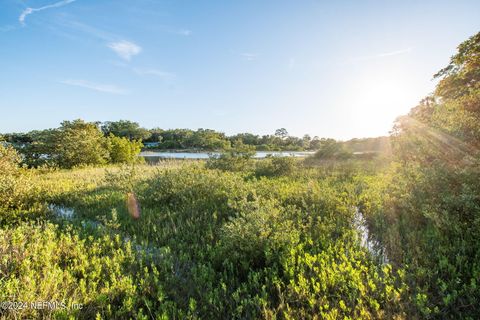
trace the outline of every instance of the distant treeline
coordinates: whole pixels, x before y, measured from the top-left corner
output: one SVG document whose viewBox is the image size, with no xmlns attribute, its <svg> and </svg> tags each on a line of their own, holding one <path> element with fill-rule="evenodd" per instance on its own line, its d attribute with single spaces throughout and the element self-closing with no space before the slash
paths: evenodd
<svg viewBox="0 0 480 320">
<path fill-rule="evenodd" d="M 214 130 L 201 128 L 196 130 L 186 129 L 162 129 L 158 128 L 148 129 L 141 127 L 138 123 L 127 120 L 99 122 L 92 122 L 105 137 L 112 135 L 143 143 L 144 149 L 174 150 L 222 151 L 230 149 L 236 145 L 241 144 L 254 147 L 256 151 L 317 151 L 324 145 L 336 141 L 332 139 L 313 137 L 307 134 L 300 138 L 289 135 L 288 131 L 284 128 L 277 129 L 274 134 L 266 135 L 258 135 L 250 133 L 241 133 L 230 136 Z M 352 152 L 360 152 L 379 151 L 383 149 L 385 144 L 389 144 L 387 136 L 378 138 L 353 139 L 344 143 L 345 147 Z M 27 133 L 9 133 L 3 135 L 3 139 L 15 146 L 24 147 L 42 140 L 54 129 L 32 131 Z"/>
</svg>

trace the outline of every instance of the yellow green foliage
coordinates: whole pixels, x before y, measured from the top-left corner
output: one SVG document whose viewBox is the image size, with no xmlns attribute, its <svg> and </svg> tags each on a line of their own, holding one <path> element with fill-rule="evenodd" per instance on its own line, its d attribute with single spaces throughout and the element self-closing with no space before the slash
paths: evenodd
<svg viewBox="0 0 480 320">
<path fill-rule="evenodd" d="M 139 154 L 143 145 L 140 141 L 135 140 L 131 141 L 124 137 L 117 137 L 112 134 L 111 133 L 107 139 L 108 150 L 111 163 L 131 163 L 138 162 L 139 159 L 144 159 L 138 157 L 138 153 Z"/>
<path fill-rule="evenodd" d="M 28 172 L 22 168 L 20 166 L 21 159 L 18 153 L 10 146 L 5 146 L 0 143 L 0 214 L 7 210 L 12 210 L 25 209 L 31 188 L 31 186 L 28 180 Z"/>
<path fill-rule="evenodd" d="M 406 290 L 401 277 L 375 262 L 370 253 L 360 245 L 351 223 L 354 201 L 344 190 L 352 190 L 352 180 L 344 176 L 326 175 L 307 168 L 303 174 L 257 179 L 248 173 L 204 169 L 202 164 L 185 164 L 168 163 L 158 167 L 139 165 L 134 171 L 121 167 L 36 171 L 31 181 L 40 191 L 37 200 L 72 210 L 72 216 L 64 217 L 52 210 L 51 216 L 39 216 L 40 221 L 5 225 L 0 231 L 1 271 L 0 298 L 9 301 L 31 300 L 62 301 L 68 305 L 83 304 L 83 309 L 24 310 L 19 313 L 8 311 L 7 318 L 21 317 L 131 318 L 290 318 L 347 317 L 364 319 L 403 316 Z M 125 195 L 131 189 L 137 194 L 143 210 L 140 219 L 132 220 L 125 206 Z"/>
</svg>

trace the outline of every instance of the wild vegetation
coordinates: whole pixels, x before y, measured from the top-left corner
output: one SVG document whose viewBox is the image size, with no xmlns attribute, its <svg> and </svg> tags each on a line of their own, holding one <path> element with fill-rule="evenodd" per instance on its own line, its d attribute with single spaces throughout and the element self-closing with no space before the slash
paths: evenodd
<svg viewBox="0 0 480 320">
<path fill-rule="evenodd" d="M 251 159 L 256 147 L 237 139 L 219 156 L 205 161 L 164 161 L 155 167 L 135 162 L 142 137 L 130 135 L 111 124 L 101 127 L 81 121 L 64 122 L 60 128 L 39 133 L 35 140 L 15 148 L 0 143 L 0 301 L 60 301 L 66 308 L 3 309 L 0 316 L 5 318 L 154 319 L 223 319 L 227 318 L 304 319 L 474 319 L 480 318 L 480 183 L 480 90 L 480 33 L 462 43 L 448 66 L 436 75 L 440 82 L 435 91 L 396 123 L 390 139 L 383 138 L 369 143 L 371 151 L 378 151 L 391 141 L 392 151 L 357 157 L 357 142 L 341 143 L 325 139 L 317 146 L 318 152 L 309 159 L 268 157 L 262 160 Z M 140 208 L 140 218 L 133 219 L 126 204 L 127 194 L 135 196 Z"/>
<path fill-rule="evenodd" d="M 2 213 L 2 280 L 0 291 L 2 300 L 28 301 L 32 299 L 84 304 L 81 310 L 36 310 L 9 311 L 9 317 L 56 316 L 61 317 L 69 315 L 81 318 L 156 318 L 204 318 L 313 317 L 318 314 L 333 318 L 343 315 L 379 317 L 401 314 L 400 304 L 405 290 L 397 273 L 388 266 L 376 265 L 368 251 L 360 245 L 359 239 L 351 224 L 355 199 L 352 177 L 321 173 L 313 169 L 295 169 L 283 173 L 273 157 L 271 169 L 262 162 L 260 179 L 246 171 L 233 172 L 215 169 L 206 169 L 202 163 L 168 163 L 158 166 L 115 167 L 36 171 L 28 178 L 37 189 L 30 192 L 38 203 L 56 205 L 49 208 L 40 206 L 36 216 L 14 216 L 8 211 Z M 135 221 L 128 215 L 125 200 L 125 190 L 134 190 L 142 207 L 141 218 Z M 72 216 L 64 215 L 62 207 L 73 211 Z"/>
<path fill-rule="evenodd" d="M 480 298 L 480 223 L 480 66 L 480 32 L 458 46 L 458 51 L 451 59 L 450 64 L 435 75 L 439 82 L 434 93 L 427 97 L 407 115 L 399 118 L 394 128 L 392 139 L 396 161 L 389 170 L 370 183 L 364 195 L 365 202 L 364 208 L 374 234 L 386 248 L 390 259 L 396 265 L 404 266 L 409 276 L 409 281 L 423 317 L 456 318 L 474 319 L 480 316 L 478 305 Z"/>
<path fill-rule="evenodd" d="M 40 131 L 21 136 L 26 140 L 18 140 L 18 135 L 6 135 L 3 138 L 9 145 L 17 149 L 21 155 L 22 163 L 30 167 L 48 166 L 52 167 L 71 168 L 76 166 L 95 165 L 103 165 L 109 163 L 132 163 L 139 160 L 138 155 L 144 145 L 138 140 L 131 140 L 125 137 L 116 136 L 111 133 L 106 136 L 103 134 L 95 123 L 88 123 L 79 119 L 72 121 L 64 121 L 59 128 Z"/>
<path fill-rule="evenodd" d="M 112 136 L 140 143 L 142 148 L 150 150 L 177 150 L 200 151 L 218 151 L 227 152 L 239 144 L 250 147 L 254 150 L 261 151 L 303 151 L 308 150 L 313 151 L 317 150 L 327 143 L 331 143 L 334 139 L 312 137 L 305 135 L 301 138 L 291 136 L 285 128 L 277 129 L 275 134 L 261 136 L 249 133 L 244 133 L 228 136 L 221 132 L 209 129 L 192 130 L 188 129 L 169 129 L 165 130 L 160 128 L 148 129 L 142 128 L 138 123 L 127 120 L 118 120 L 120 121 L 94 122 L 84 125 L 89 126 L 89 133 L 98 138 L 101 132 L 107 138 Z M 7 133 L 3 135 L 4 140 L 11 144 L 24 154 L 28 154 L 36 160 L 40 155 L 52 152 L 55 135 L 64 130 L 64 126 L 73 125 L 79 127 L 83 121 L 79 119 L 71 122 L 62 123 L 60 128 L 35 131 L 24 133 Z M 388 137 L 355 139 L 344 143 L 347 149 L 353 152 L 382 152 L 388 144 Z M 31 161 L 30 165 L 38 165 L 38 161 Z"/>
</svg>

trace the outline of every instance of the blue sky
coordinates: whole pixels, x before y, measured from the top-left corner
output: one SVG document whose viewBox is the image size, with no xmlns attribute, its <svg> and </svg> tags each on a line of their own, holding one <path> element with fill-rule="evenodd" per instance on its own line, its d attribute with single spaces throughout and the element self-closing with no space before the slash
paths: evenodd
<svg viewBox="0 0 480 320">
<path fill-rule="evenodd" d="M 230 134 L 240 132 L 273 133 L 276 128 L 286 127 L 290 134 L 299 136 L 306 134 L 343 139 L 387 134 L 395 117 L 406 112 L 434 88 L 432 75 L 446 64 L 458 44 L 480 30 L 480 1 L 457 0 L 453 1 L 358 1 L 280 0 L 204 1 L 168 0 L 0 0 L 0 133 L 57 127 L 62 120 L 81 118 L 90 121 L 133 120 L 148 128 L 211 128 Z"/>
</svg>

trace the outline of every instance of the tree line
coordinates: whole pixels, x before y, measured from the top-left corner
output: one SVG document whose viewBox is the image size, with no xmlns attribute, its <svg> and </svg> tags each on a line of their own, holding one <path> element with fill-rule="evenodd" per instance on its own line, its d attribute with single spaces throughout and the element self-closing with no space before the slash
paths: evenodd
<svg viewBox="0 0 480 320">
<path fill-rule="evenodd" d="M 250 153 L 257 151 L 317 151 L 317 159 L 342 159 L 350 157 L 355 152 L 381 152 L 384 145 L 388 145 L 388 137 L 353 139 L 343 143 L 330 138 L 322 138 L 305 135 L 301 138 L 289 135 L 288 131 L 284 128 L 277 129 L 274 134 L 261 136 L 250 133 L 241 133 L 229 136 L 221 132 L 209 129 L 147 129 L 142 127 L 136 122 L 125 120 L 103 122 L 88 122 L 78 119 L 71 121 L 63 121 L 59 128 L 33 131 L 25 133 L 10 133 L 4 134 L 0 138 L 13 146 L 22 154 L 24 163 L 34 167 L 45 164 L 68 168 L 80 165 L 99 165 L 107 163 L 126 163 L 135 161 L 139 152 L 143 149 L 160 150 L 179 150 L 233 152 L 238 149 L 248 148 Z"/>
<path fill-rule="evenodd" d="M 113 135 L 117 137 L 125 138 L 142 142 L 145 148 L 164 150 L 187 150 L 219 151 L 230 149 L 234 143 L 240 142 L 246 145 L 254 146 L 256 150 L 275 151 L 287 150 L 291 151 L 312 150 L 316 150 L 325 139 L 321 139 L 316 136 L 312 138 L 310 135 L 305 135 L 301 138 L 291 136 L 285 128 L 277 129 L 274 134 L 261 136 L 250 133 L 240 133 L 235 135 L 229 136 L 221 132 L 210 129 L 200 128 L 196 130 L 188 129 L 163 129 L 159 128 L 147 129 L 142 127 L 136 122 L 125 120 L 118 121 L 94 122 L 90 123 L 97 128 L 99 132 L 106 136 Z M 42 130 L 40 131 L 33 131 L 26 133 L 8 133 L 3 135 L 6 141 L 18 145 L 33 143 L 49 133 L 50 130 Z"/>
<path fill-rule="evenodd" d="M 163 129 L 159 128 L 147 129 L 142 127 L 136 122 L 125 120 L 118 121 L 96 122 L 91 122 L 91 129 L 96 129 L 105 136 L 113 135 L 117 137 L 126 138 L 132 141 L 137 141 L 142 142 L 145 148 L 165 150 L 191 150 L 214 151 L 228 150 L 237 143 L 241 143 L 245 145 L 252 146 L 258 151 L 293 151 L 318 150 L 324 144 L 333 140 L 328 138 L 320 138 L 317 136 L 312 137 L 307 134 L 300 138 L 290 135 L 285 128 L 277 129 L 274 134 L 264 135 L 258 135 L 251 133 L 240 133 L 229 136 L 224 133 L 209 129 L 200 128 L 196 130 L 188 129 Z M 22 145 L 31 144 L 43 139 L 54 131 L 50 129 L 45 130 L 36 130 L 25 133 L 7 133 L 3 134 L 3 139 L 8 142 L 14 145 Z M 364 139 L 351 139 L 348 144 L 361 144 L 360 150 L 371 148 L 367 146 L 372 143 L 370 138 Z"/>
</svg>

